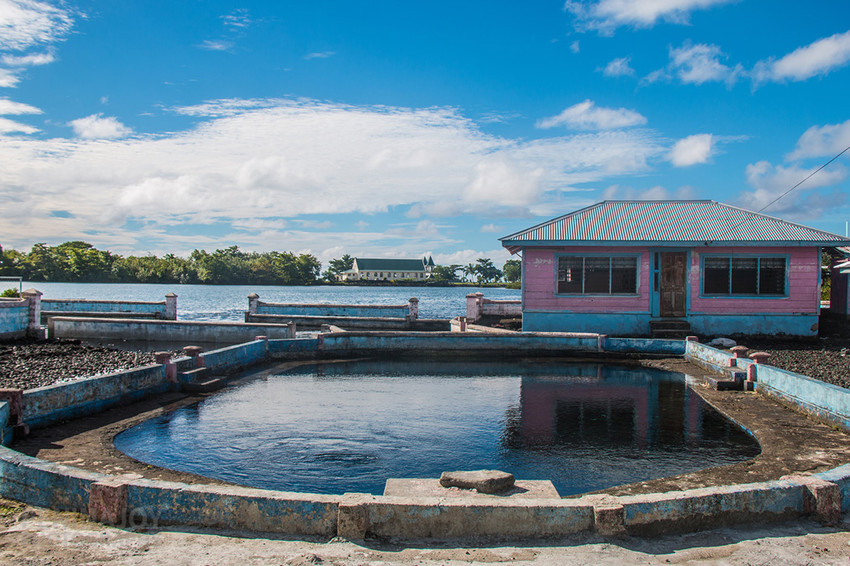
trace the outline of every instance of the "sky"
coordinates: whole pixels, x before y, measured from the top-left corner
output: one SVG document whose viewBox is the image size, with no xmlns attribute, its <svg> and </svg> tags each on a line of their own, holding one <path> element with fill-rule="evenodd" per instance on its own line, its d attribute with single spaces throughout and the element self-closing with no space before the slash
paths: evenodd
<svg viewBox="0 0 850 566">
<path fill-rule="evenodd" d="M 497 238 L 606 199 L 712 199 L 843 235 L 850 216 L 850 150 L 775 204 L 771 202 L 850 145 L 850 2 L 837 0 L 809 3 L 781 0 L 585 0 L 518 2 L 512 0 L 404 2 L 159 0 L 83 1 L 0 0 L 0 246 L 26 251 L 34 244 L 81 240 L 123 255 L 179 254 L 238 245 L 243 250 L 309 252 L 323 261 L 342 256 L 414 258 L 432 254 L 437 264 L 465 263 L 489 256 L 499 266 L 509 257 Z"/>
</svg>

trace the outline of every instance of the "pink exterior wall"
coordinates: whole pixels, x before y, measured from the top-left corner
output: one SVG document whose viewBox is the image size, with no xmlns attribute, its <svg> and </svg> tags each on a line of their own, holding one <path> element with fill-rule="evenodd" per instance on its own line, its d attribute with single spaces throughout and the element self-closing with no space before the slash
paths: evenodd
<svg viewBox="0 0 850 566">
<path fill-rule="evenodd" d="M 818 314 L 820 294 L 819 280 L 820 262 L 819 248 L 814 247 L 743 247 L 731 248 L 712 247 L 690 249 L 690 266 L 688 276 L 688 314 L 697 313 L 737 315 L 751 313 L 793 314 L 797 313 Z M 612 247 L 525 248 L 523 255 L 523 310 L 528 311 L 540 311 L 586 313 L 651 313 L 651 256 L 649 247 Z M 788 255 L 788 296 L 777 298 L 729 298 L 701 297 L 700 268 L 702 253 L 708 254 L 775 255 Z M 638 294 L 634 296 L 555 296 L 556 254 L 613 254 L 640 253 Z"/>
<path fill-rule="evenodd" d="M 688 276 L 690 301 L 688 313 L 735 314 L 760 313 L 807 314 L 818 314 L 820 299 L 819 275 L 820 271 L 820 256 L 819 249 L 815 247 L 773 247 L 711 248 L 692 249 L 690 268 Z M 788 296 L 776 298 L 732 298 L 700 297 L 700 275 L 701 257 L 703 253 L 710 254 L 774 255 L 779 254 L 789 256 L 788 271 Z"/>
<path fill-rule="evenodd" d="M 645 247 L 608 247 L 537 248 L 525 248 L 523 255 L 523 310 L 564 311 L 582 313 L 650 312 L 650 275 L 649 250 Z M 556 253 L 597 254 L 620 254 L 629 253 L 640 254 L 638 294 L 634 296 L 555 296 L 555 273 L 557 265 Z"/>
</svg>

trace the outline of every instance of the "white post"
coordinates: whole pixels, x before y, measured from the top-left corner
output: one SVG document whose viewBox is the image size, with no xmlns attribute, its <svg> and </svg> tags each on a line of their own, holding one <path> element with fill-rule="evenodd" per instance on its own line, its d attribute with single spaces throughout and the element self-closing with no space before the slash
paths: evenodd
<svg viewBox="0 0 850 566">
<path fill-rule="evenodd" d="M 21 292 L 21 296 L 27 300 L 29 309 L 28 314 L 28 324 L 26 332 L 27 336 L 35 338 L 43 338 L 40 324 L 41 316 L 41 298 L 43 293 L 33 288 Z"/>
<path fill-rule="evenodd" d="M 257 310 L 259 299 L 259 295 L 255 293 L 248 294 L 249 305 L 248 312 L 253 315 L 257 314 Z"/>
<path fill-rule="evenodd" d="M 408 320 L 414 320 L 418 319 L 418 306 L 419 300 L 415 297 L 409 299 L 409 308 L 407 316 Z"/>
<path fill-rule="evenodd" d="M 172 292 L 173 293 L 168 293 L 165 297 L 166 300 L 165 317 L 166 320 L 177 320 L 177 297 L 179 296 Z"/>
</svg>

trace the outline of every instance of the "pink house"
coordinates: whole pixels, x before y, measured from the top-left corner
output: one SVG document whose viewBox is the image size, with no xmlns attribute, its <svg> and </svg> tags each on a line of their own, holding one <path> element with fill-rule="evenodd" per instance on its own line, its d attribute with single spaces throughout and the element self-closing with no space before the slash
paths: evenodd
<svg viewBox="0 0 850 566">
<path fill-rule="evenodd" d="M 848 238 L 712 201 L 605 201 L 502 238 L 503 247 L 522 256 L 522 287 L 523 331 L 582 331 L 616 335 L 671 335 L 687 333 L 706 335 L 757 334 L 817 335 L 820 306 L 821 248 L 850 245 Z"/>
</svg>

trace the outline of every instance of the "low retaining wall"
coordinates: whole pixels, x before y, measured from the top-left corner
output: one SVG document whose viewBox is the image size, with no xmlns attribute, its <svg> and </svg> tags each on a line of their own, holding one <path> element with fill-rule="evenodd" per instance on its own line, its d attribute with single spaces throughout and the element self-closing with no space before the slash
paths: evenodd
<svg viewBox="0 0 850 566">
<path fill-rule="evenodd" d="M 40 325 L 41 301 L 42 293 L 34 289 L 29 289 L 22 292 L 20 299 L 0 298 L 0 340 L 6 340 L 27 337 L 39 338 L 43 337 Z"/>
<path fill-rule="evenodd" d="M 95 520 L 124 526 L 189 525 L 302 535 L 339 536 L 354 539 L 375 536 L 410 538 L 459 538 L 480 537 L 539 538 L 594 531 L 602 535 L 684 532 L 722 525 L 807 516 L 834 525 L 850 507 L 850 463 L 813 476 L 792 476 L 773 481 L 654 494 L 627 496 L 588 495 L 572 499 L 446 498 L 375 496 L 366 494 L 326 495 L 288 493 L 230 486 L 192 485 L 103 475 L 42 461 L 0 446 L 0 495 L 35 505 L 86 513 Z M 724 353 L 704 345 L 667 340 L 611 339 L 596 335 L 541 335 L 411 334 L 392 337 L 385 333 L 342 333 L 321 335 L 315 339 L 259 340 L 201 354 L 206 367 L 234 369 L 284 353 L 304 358 L 322 354 L 359 353 L 358 347 L 389 352 L 421 348 L 445 351 L 450 340 L 455 340 L 454 351 L 469 349 L 487 352 L 510 348 L 565 352 L 567 347 L 585 353 L 609 348 L 630 352 L 645 348 L 670 355 L 676 348 L 707 363 L 724 362 Z M 113 403 L 154 392 L 167 385 L 165 365 L 156 365 L 81 381 L 24 392 L 23 420 L 34 425 L 98 411 Z M 8 403 L 0 402 L 0 430 L 8 429 Z M 177 364 L 192 364 L 186 357 Z"/>
<path fill-rule="evenodd" d="M 29 320 L 29 303 L 27 299 L 0 299 L 0 340 L 20 338 L 26 336 Z"/>
<path fill-rule="evenodd" d="M 777 368 L 765 363 L 757 364 L 748 358 L 735 358 L 730 352 L 722 350 L 693 341 L 686 341 L 685 358 L 692 362 L 716 371 L 723 371 L 723 368 L 736 367 L 748 372 L 748 380 L 753 381 L 753 387 L 758 392 L 772 397 L 850 432 L 850 390 L 807 377 L 803 375 Z"/>
<path fill-rule="evenodd" d="M 441 319 L 422 319 L 346 316 L 313 316 L 299 315 L 253 314 L 246 312 L 244 321 L 254 323 L 277 323 L 285 321 L 293 321 L 300 330 L 311 329 L 320 329 L 325 326 L 336 326 L 348 330 L 386 330 L 409 331 L 444 331 L 450 329 L 449 321 Z"/>
<path fill-rule="evenodd" d="M 362 317 L 414 319 L 418 318 L 418 298 L 411 298 L 406 305 L 373 305 L 347 304 L 311 304 L 289 303 L 271 303 L 259 301 L 259 295 L 253 293 L 248 296 L 249 302 L 249 307 L 246 315 L 290 315 L 320 317 Z"/>
<path fill-rule="evenodd" d="M 484 294 L 479 292 L 466 295 L 466 317 L 469 322 L 475 322 L 486 316 L 511 317 L 522 317 L 522 300 L 493 300 L 484 298 Z"/>
<path fill-rule="evenodd" d="M 105 313 L 117 313 L 127 315 L 123 318 L 132 318 L 136 316 L 147 317 L 168 320 L 177 320 L 177 294 L 170 293 L 165 296 L 165 301 L 155 302 L 71 299 L 42 299 L 42 324 L 46 324 L 49 316 L 73 316 L 77 313 L 81 316 L 95 316 Z"/>
<path fill-rule="evenodd" d="M 64 317 L 50 317 L 48 327 L 49 337 L 64 338 L 136 340 L 141 341 L 182 341 L 186 343 L 237 343 L 251 340 L 258 335 L 263 335 L 273 338 L 295 338 L 295 323 L 279 324 L 245 323 L 233 322 L 173 321 L 158 320 Z"/>
</svg>

